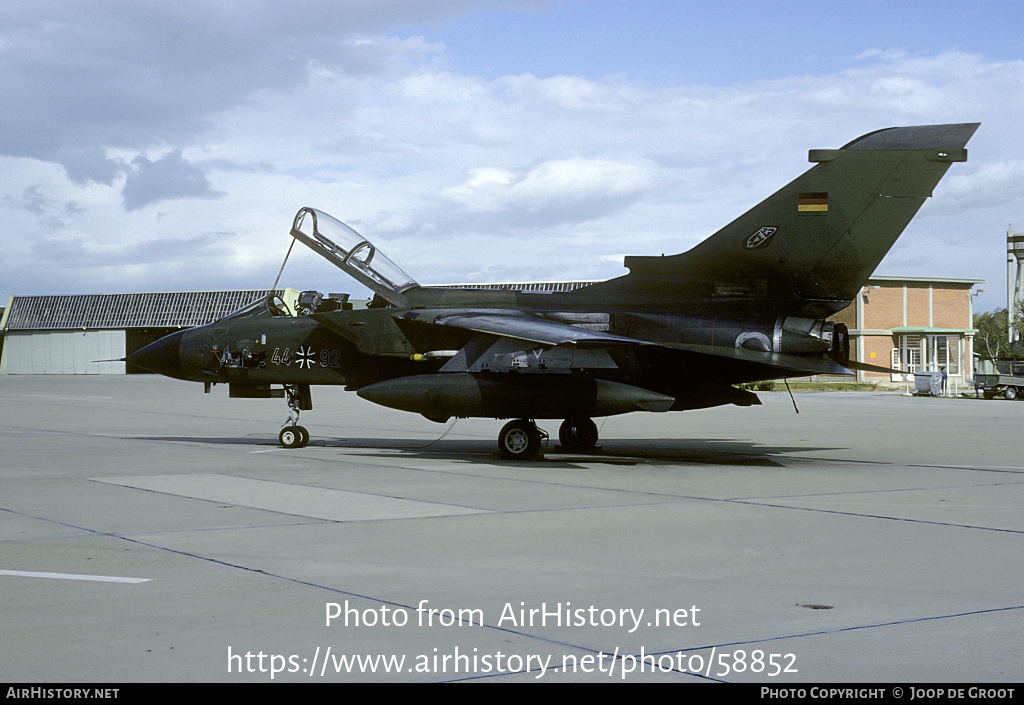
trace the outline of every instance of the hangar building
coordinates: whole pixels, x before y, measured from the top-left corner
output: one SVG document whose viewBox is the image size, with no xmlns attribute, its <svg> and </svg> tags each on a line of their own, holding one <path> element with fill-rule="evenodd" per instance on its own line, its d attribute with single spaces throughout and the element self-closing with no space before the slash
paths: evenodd
<svg viewBox="0 0 1024 705">
<path fill-rule="evenodd" d="M 120 374 L 142 370 L 127 370 L 121 358 L 176 330 L 209 323 L 267 295 L 270 290 L 35 296 L 11 296 L 0 320 L 0 334 L 3 338 L 0 360 L 0 374 Z"/>
</svg>

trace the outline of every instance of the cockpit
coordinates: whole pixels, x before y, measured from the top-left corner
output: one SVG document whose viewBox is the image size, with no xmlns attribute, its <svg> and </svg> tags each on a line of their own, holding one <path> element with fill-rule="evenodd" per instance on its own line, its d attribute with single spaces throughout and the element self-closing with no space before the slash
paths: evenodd
<svg viewBox="0 0 1024 705">
<path fill-rule="evenodd" d="M 294 289 L 288 288 L 282 290 L 274 291 L 223 317 L 223 320 L 236 320 L 253 318 L 306 316 L 315 313 L 323 313 L 338 310 L 347 310 L 354 308 L 347 294 L 331 294 L 326 297 L 319 292 L 311 290 L 300 292 Z"/>
<path fill-rule="evenodd" d="M 394 306 L 405 306 L 407 302 L 402 293 L 419 285 L 364 237 L 344 223 L 323 212 L 312 208 L 304 207 L 296 215 L 291 232 L 294 237 L 302 242 Z"/>
<path fill-rule="evenodd" d="M 295 218 L 291 232 L 293 236 L 375 293 L 369 307 L 389 305 L 403 307 L 408 305 L 403 293 L 419 285 L 371 243 L 348 225 L 321 211 L 306 207 L 299 210 Z M 271 291 L 267 295 L 224 317 L 226 319 L 238 319 L 262 317 L 293 317 L 353 308 L 347 294 L 330 294 L 326 297 L 315 291 L 298 291 L 294 289 Z"/>
</svg>

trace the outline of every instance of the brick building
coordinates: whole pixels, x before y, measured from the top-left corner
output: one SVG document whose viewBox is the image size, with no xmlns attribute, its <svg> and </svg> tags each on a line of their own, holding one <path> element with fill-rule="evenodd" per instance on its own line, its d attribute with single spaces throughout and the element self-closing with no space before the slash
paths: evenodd
<svg viewBox="0 0 1024 705">
<path fill-rule="evenodd" d="M 973 303 L 972 288 L 982 280 L 879 277 L 872 277 L 849 307 L 830 319 L 847 325 L 851 336 L 851 358 L 868 363 L 911 371 L 946 371 L 950 379 L 960 383 L 973 376 Z M 902 375 L 860 372 L 857 379 L 870 382 L 885 381 L 914 381 Z"/>
</svg>

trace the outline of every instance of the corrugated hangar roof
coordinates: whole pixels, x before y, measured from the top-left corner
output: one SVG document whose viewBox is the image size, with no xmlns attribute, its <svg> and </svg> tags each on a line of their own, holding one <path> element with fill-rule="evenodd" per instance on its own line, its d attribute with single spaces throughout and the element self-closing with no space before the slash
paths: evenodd
<svg viewBox="0 0 1024 705">
<path fill-rule="evenodd" d="M 271 290 L 237 290 L 231 291 L 182 292 L 118 294 L 27 296 L 14 296 L 6 316 L 5 331 L 49 330 L 166 327 L 189 327 L 209 323 L 271 293 Z"/>
<path fill-rule="evenodd" d="M 490 289 L 501 289 L 521 291 L 566 292 L 596 284 L 601 282 L 597 280 L 590 281 L 578 281 L 515 283 L 467 283 L 440 285 L 429 285 L 436 288 Z"/>
</svg>

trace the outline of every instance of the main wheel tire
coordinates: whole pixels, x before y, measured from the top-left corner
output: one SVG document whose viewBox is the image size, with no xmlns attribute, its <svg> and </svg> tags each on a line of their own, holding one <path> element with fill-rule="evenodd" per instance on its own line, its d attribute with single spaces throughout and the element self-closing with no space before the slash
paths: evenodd
<svg viewBox="0 0 1024 705">
<path fill-rule="evenodd" d="M 1007 400 L 1013 400 L 1017 398 L 1017 391 L 1015 387 L 1008 386 L 1004 390 L 1004 395 Z"/>
<path fill-rule="evenodd" d="M 539 453 L 541 444 L 541 435 L 535 424 L 529 421 L 520 419 L 508 423 L 504 426 L 499 434 L 498 443 L 500 453 L 504 457 L 512 459 L 522 459 L 535 457 Z"/>
<path fill-rule="evenodd" d="M 575 452 L 586 452 L 594 449 L 598 440 L 598 428 L 592 419 L 584 417 L 580 418 L 566 419 L 559 428 L 559 441 L 565 449 Z"/>
</svg>

